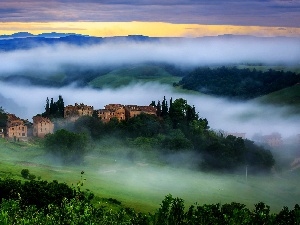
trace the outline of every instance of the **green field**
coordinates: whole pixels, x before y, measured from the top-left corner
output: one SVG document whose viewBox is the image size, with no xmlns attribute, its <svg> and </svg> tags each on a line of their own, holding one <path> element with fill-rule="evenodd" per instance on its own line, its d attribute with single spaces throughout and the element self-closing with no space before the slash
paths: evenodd
<svg viewBox="0 0 300 225">
<path fill-rule="evenodd" d="M 145 65 L 138 65 L 136 66 L 130 66 L 119 69 L 114 70 L 104 75 L 98 77 L 89 82 L 89 85 L 93 87 L 100 88 L 106 87 L 115 88 L 128 85 L 130 84 L 139 83 L 154 82 L 158 82 L 164 84 L 173 84 L 174 82 L 178 82 L 181 78 L 172 75 L 159 66 Z"/>
<path fill-rule="evenodd" d="M 158 207 L 165 195 L 170 194 L 184 199 L 187 205 L 195 204 L 228 203 L 235 201 L 246 204 L 250 208 L 260 201 L 270 205 L 272 211 L 277 212 L 284 206 L 292 207 L 299 202 L 300 196 L 300 190 L 298 187 L 300 182 L 300 178 L 299 174 L 287 172 L 275 175 L 263 176 L 249 176 L 246 181 L 243 169 L 237 174 L 224 175 L 210 174 L 167 166 L 155 162 L 154 157 L 139 157 L 139 160 L 132 162 L 128 160 L 120 159 L 126 155 L 126 149 L 104 149 L 100 146 L 94 148 L 94 153 L 85 157 L 85 161 L 82 165 L 64 166 L 60 165 L 59 160 L 46 155 L 42 147 L 35 143 L 10 143 L 1 138 L 0 143 L 0 177 L 11 177 L 22 180 L 20 172 L 23 169 L 29 169 L 30 173 L 35 175 L 43 180 L 65 182 L 70 185 L 75 184 L 80 180 L 80 172 L 84 171 L 84 177 L 86 180 L 83 188 L 89 189 L 93 192 L 100 198 L 114 198 L 120 201 L 126 206 L 132 207 L 142 212 L 155 211 Z"/>
<path fill-rule="evenodd" d="M 269 94 L 255 99 L 255 101 L 257 101 L 264 104 L 270 104 L 278 106 L 288 106 L 290 107 L 289 112 L 295 114 L 300 114 L 300 85 L 298 84 L 291 87 L 280 90 Z"/>
</svg>

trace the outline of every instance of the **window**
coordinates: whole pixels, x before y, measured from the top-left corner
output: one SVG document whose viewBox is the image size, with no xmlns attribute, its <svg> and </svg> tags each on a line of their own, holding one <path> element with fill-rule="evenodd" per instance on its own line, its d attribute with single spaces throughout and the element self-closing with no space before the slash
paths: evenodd
<svg viewBox="0 0 300 225">
<path fill-rule="evenodd" d="M 25 135 L 25 133 L 22 133 L 23 138 Z"/>
<path fill-rule="evenodd" d="M 26 130 L 24 129 L 26 128 L 22 127 L 22 131 Z"/>
</svg>

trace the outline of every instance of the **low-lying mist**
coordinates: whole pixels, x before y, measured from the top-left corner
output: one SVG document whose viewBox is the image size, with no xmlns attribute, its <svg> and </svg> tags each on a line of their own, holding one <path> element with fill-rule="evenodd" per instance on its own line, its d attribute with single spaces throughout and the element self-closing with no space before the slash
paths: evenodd
<svg viewBox="0 0 300 225">
<path fill-rule="evenodd" d="M 271 206 L 271 211 L 279 211 L 284 206 L 292 207 L 299 202 L 300 193 L 297 187 L 299 183 L 299 176 L 295 176 L 290 172 L 268 175 L 254 175 L 249 173 L 246 177 L 246 168 L 239 168 L 235 173 L 225 174 L 206 172 L 202 172 L 189 167 L 191 163 L 189 153 L 180 153 L 169 155 L 162 159 L 158 152 L 154 153 L 135 149 L 126 148 L 119 145 L 115 139 L 111 138 L 100 141 L 94 146 L 93 151 L 88 154 L 81 165 L 67 166 L 59 165 L 56 157 L 44 156 L 34 159 L 34 162 L 50 165 L 49 170 L 54 171 L 51 177 L 56 178 L 65 179 L 69 182 L 74 182 L 80 171 L 84 171 L 83 177 L 86 178 L 83 188 L 87 188 L 93 191 L 97 195 L 101 197 L 110 197 L 115 198 L 127 204 L 133 204 L 138 208 L 143 205 L 142 211 L 157 209 L 165 195 L 170 194 L 184 199 L 187 205 L 196 204 L 209 204 L 238 202 L 244 204 L 249 208 L 253 208 L 255 204 L 261 201 Z M 130 155 L 134 151 L 135 156 Z M 162 163 L 165 159 L 167 163 Z"/>
<path fill-rule="evenodd" d="M 190 105 L 194 105 L 200 117 L 207 118 L 210 127 L 216 131 L 221 130 L 227 132 L 237 132 L 246 133 L 246 137 L 250 140 L 255 133 L 268 134 L 274 132 L 278 132 L 284 137 L 292 136 L 300 133 L 300 129 L 299 125 L 300 119 L 300 115 L 292 115 L 288 113 L 288 108 L 271 106 L 251 101 L 245 102 L 236 102 L 221 98 L 217 98 L 195 93 L 184 92 L 180 92 L 170 86 L 155 83 L 137 84 L 117 89 L 97 89 L 78 87 L 76 85 L 57 88 L 48 88 L 32 86 L 23 86 L 4 83 L 0 81 L 0 87 L 2 98 L 7 100 L 1 103 L 2 107 L 8 112 L 13 113 L 22 118 L 31 120 L 31 118 L 37 114 L 45 112 L 46 97 L 57 99 L 58 95 L 62 95 L 65 105 L 73 105 L 76 103 L 85 103 L 83 104 L 94 106 L 94 109 L 101 109 L 106 105 L 112 103 L 145 105 L 149 105 L 153 101 L 162 101 L 164 95 L 168 99 L 185 98 Z"/>
<path fill-rule="evenodd" d="M 130 64 L 134 63 L 155 62 L 169 63 L 184 67 L 188 66 L 237 64 L 242 63 L 286 64 L 290 64 L 299 63 L 300 53 L 299 39 L 285 38 L 265 38 L 243 37 L 231 36 L 233 37 L 211 37 L 191 39 L 162 39 L 154 41 L 144 42 L 123 41 L 113 42 L 107 42 L 97 45 L 78 46 L 66 45 L 47 45 L 34 48 L 27 50 L 19 50 L 7 52 L 0 52 L 1 65 L 0 66 L 0 76 L 12 73 L 21 73 L 24 71 L 36 71 L 40 72 L 40 77 L 46 76 L 50 71 L 53 72 L 59 71 L 62 66 L 69 66 L 71 65 L 93 67 Z"/>
<path fill-rule="evenodd" d="M 188 204 L 227 203 L 234 201 L 243 203 L 250 206 L 261 201 L 271 205 L 272 209 L 278 210 L 285 205 L 292 207 L 300 197 L 299 187 L 299 179 L 290 178 L 288 173 L 278 176 L 274 174 L 267 176 L 249 176 L 247 181 L 245 175 L 245 168 L 241 168 L 236 174 L 219 175 L 192 170 L 193 161 L 197 156 L 182 152 L 162 156 L 165 163 L 159 163 L 152 154 L 135 153 L 134 161 L 130 155 L 130 149 L 123 149 L 121 145 L 117 150 L 108 149 L 110 141 L 106 143 L 109 154 L 101 152 L 106 150 L 105 142 L 94 146 L 94 151 L 87 155 L 82 165 L 63 167 L 59 159 L 48 155 L 41 155 L 24 159 L 19 156 L 19 152 L 8 149 L 1 150 L 0 155 L 15 161 L 31 161 L 36 164 L 30 168 L 39 176 L 39 170 L 45 169 L 47 178 L 71 182 L 76 180 L 80 171 L 84 169 L 87 180 L 84 187 L 88 188 L 100 196 L 113 197 L 128 202 L 139 202 L 143 205 L 150 204 L 152 208 L 157 208 L 164 196 L 170 193 L 186 200 Z M 206 38 L 202 39 L 164 40 L 156 42 L 140 43 L 130 42 L 108 43 L 95 46 L 78 47 L 66 45 L 44 46 L 32 49 L 7 52 L 0 52 L 0 77 L 15 73 L 21 74 L 30 71 L 39 72 L 41 78 L 59 70 L 64 66 L 94 67 L 149 62 L 162 62 L 184 67 L 219 64 L 258 63 L 273 64 L 288 64 L 299 63 L 300 53 L 300 46 L 297 39 L 281 39 Z M 32 117 L 45 111 L 46 97 L 56 100 L 60 94 L 63 98 L 65 105 L 73 105 L 79 103 L 94 106 L 94 109 L 102 109 L 106 105 L 112 103 L 144 105 L 148 105 L 153 101 L 162 101 L 164 95 L 167 100 L 181 98 L 186 99 L 189 105 L 194 105 L 200 117 L 207 118 L 211 129 L 218 131 L 246 133 L 246 138 L 251 139 L 255 133 L 268 134 L 278 131 L 284 138 L 300 134 L 300 115 L 289 114 L 287 107 L 276 107 L 253 101 L 238 102 L 174 88 L 172 86 L 155 83 L 137 83 L 115 89 L 106 88 L 102 89 L 95 89 L 88 87 L 80 87 L 75 83 L 71 85 L 60 87 L 44 87 L 31 85 L 27 83 L 7 83 L 0 80 L 0 104 L 8 113 L 13 113 L 22 118 L 32 121 Z M 10 158 L 13 154 L 17 155 L 15 159 Z M 49 166 L 44 169 L 43 164 Z M 187 166 L 182 165 L 189 161 Z M 177 167 L 178 163 L 183 167 Z"/>
</svg>

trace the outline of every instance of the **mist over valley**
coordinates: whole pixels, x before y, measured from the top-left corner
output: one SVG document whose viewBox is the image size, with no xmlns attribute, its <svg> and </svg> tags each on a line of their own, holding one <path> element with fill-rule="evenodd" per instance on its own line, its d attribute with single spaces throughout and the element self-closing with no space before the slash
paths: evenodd
<svg viewBox="0 0 300 225">
<path fill-rule="evenodd" d="M 188 105 L 193 106 L 199 118 L 193 115 L 200 124 L 195 124 L 195 141 L 189 130 L 176 125 L 165 118 L 148 117 L 142 121 L 151 123 L 152 127 L 141 126 L 141 132 L 158 129 L 158 134 L 140 137 L 129 132 L 138 132 L 138 122 L 126 123 L 112 128 L 107 125 L 101 125 L 86 118 L 76 124 L 66 125 L 62 119 L 54 120 L 57 127 L 66 129 L 71 132 L 84 131 L 87 135 L 87 150 L 79 164 L 65 163 L 63 158 L 48 152 L 43 144 L 43 140 L 28 143 L 0 140 L 1 150 L 1 161 L 15 173 L 25 167 L 45 180 L 62 180 L 69 184 L 75 183 L 82 170 L 86 179 L 84 186 L 99 196 L 116 198 L 129 206 L 142 211 L 153 210 L 168 193 L 185 199 L 187 204 L 223 203 L 240 202 L 251 208 L 260 200 L 271 206 L 273 211 L 280 211 L 283 206 L 293 207 L 300 198 L 300 193 L 297 187 L 300 183 L 299 168 L 291 165 L 300 155 L 299 141 L 300 127 L 300 98 L 299 93 L 300 49 L 299 38 L 263 38 L 226 36 L 190 39 L 181 38 L 146 40 L 127 40 L 120 39 L 88 44 L 60 43 L 51 44 L 43 42 L 32 47 L 7 49 L 0 52 L 0 105 L 4 111 L 32 122 L 32 117 L 45 112 L 46 99 L 63 97 L 65 106 L 83 103 L 97 110 L 111 104 L 147 106 L 155 101 L 156 106 L 164 97 L 169 105 L 179 99 L 185 100 Z M 234 68 L 238 71 L 256 71 L 268 72 L 273 76 L 274 71 L 283 71 L 282 76 L 292 77 L 295 81 L 273 91 L 267 90 L 266 94 L 247 98 L 241 97 L 237 94 L 235 98 L 225 94 L 212 94 L 205 88 L 187 89 L 180 83 L 184 78 L 196 73 L 197 68 L 209 68 L 216 72 L 220 68 Z M 222 154 L 215 153 L 216 159 L 212 159 L 204 153 L 190 150 L 206 144 L 209 140 L 199 138 L 207 137 L 221 141 L 211 147 L 202 147 L 213 151 L 229 143 L 244 145 L 244 141 L 254 148 L 251 143 L 236 137 L 226 139 L 227 134 L 244 134 L 246 139 L 254 141 L 258 144 L 257 152 L 261 153 L 260 148 L 265 148 L 267 157 L 270 151 L 273 155 L 276 163 L 265 171 L 253 171 L 242 164 L 229 171 L 203 169 L 200 164 L 207 159 L 213 165 L 218 164 L 217 156 Z M 275 133 L 280 134 L 282 142 L 279 146 L 270 146 L 258 139 Z M 86 128 L 95 124 L 104 129 L 97 139 L 93 137 L 93 131 Z M 172 149 L 171 140 L 178 140 L 187 145 L 180 149 Z M 251 77 L 241 81 L 245 86 L 262 82 Z M 232 87 L 223 89 L 235 90 L 237 82 Z M 208 122 L 208 126 L 202 125 L 205 118 Z M 161 143 L 171 147 L 165 150 Z M 125 134 L 129 137 L 119 138 Z M 190 147 L 189 140 L 194 146 Z"/>
</svg>

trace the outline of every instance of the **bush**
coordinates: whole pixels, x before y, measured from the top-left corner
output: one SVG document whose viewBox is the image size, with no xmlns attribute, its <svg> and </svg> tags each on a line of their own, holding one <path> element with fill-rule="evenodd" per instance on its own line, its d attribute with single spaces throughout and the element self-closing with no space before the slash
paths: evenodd
<svg viewBox="0 0 300 225">
<path fill-rule="evenodd" d="M 29 174 L 28 177 L 29 180 L 33 180 L 37 177 L 35 175 L 31 174 Z"/>
<path fill-rule="evenodd" d="M 29 175 L 29 170 L 27 169 L 22 169 L 21 174 L 24 179 L 27 179 Z"/>
<path fill-rule="evenodd" d="M 79 134 L 75 133 L 62 129 L 57 131 L 53 134 L 47 134 L 45 137 L 45 146 L 48 152 L 52 153 L 58 156 L 61 156 L 65 163 L 75 162 L 79 163 L 82 162 L 84 155 L 87 151 L 88 139 L 87 135 L 83 133 Z"/>
</svg>

